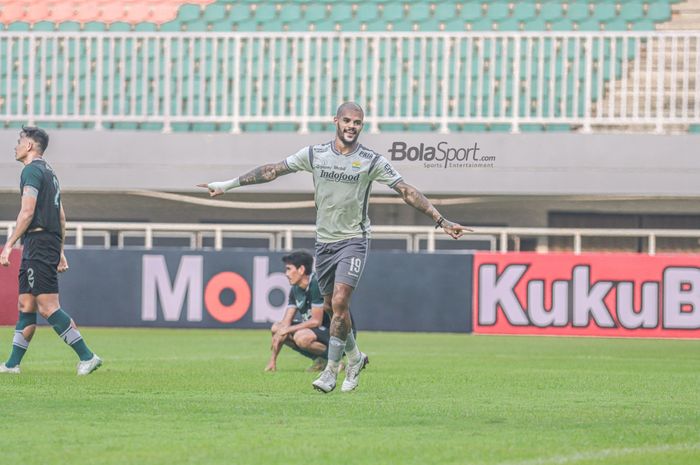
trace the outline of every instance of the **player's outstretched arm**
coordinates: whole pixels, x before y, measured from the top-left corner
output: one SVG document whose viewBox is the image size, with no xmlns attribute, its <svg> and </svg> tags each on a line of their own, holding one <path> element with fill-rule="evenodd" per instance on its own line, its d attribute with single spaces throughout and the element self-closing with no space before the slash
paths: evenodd
<svg viewBox="0 0 700 465">
<path fill-rule="evenodd" d="M 424 195 L 417 189 L 413 186 L 401 180 L 393 187 L 402 197 L 405 202 L 430 217 L 435 221 L 437 227 L 441 227 L 449 235 L 456 240 L 466 232 L 472 232 L 473 230 L 454 222 L 450 221 L 443 217 L 440 213 Z"/>
<path fill-rule="evenodd" d="M 266 183 L 274 180 L 280 176 L 293 172 L 284 161 L 276 163 L 262 165 L 240 176 L 227 181 L 220 181 L 198 184 L 197 187 L 207 188 L 211 197 L 221 195 L 230 190 L 242 186 L 256 184 Z"/>
</svg>

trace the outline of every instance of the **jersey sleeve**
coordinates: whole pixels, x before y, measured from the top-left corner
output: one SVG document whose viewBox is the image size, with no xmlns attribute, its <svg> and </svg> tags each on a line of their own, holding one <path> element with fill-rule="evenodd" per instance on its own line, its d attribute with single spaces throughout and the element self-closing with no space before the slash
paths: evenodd
<svg viewBox="0 0 700 465">
<path fill-rule="evenodd" d="M 312 172 L 312 168 L 310 158 L 310 153 L 312 149 L 311 145 L 300 150 L 296 153 L 286 158 L 285 162 L 288 168 L 294 172 L 299 171 L 305 171 Z"/>
<path fill-rule="evenodd" d="M 370 178 L 375 181 L 393 188 L 397 183 L 403 179 L 401 175 L 396 171 L 385 157 L 378 155 L 378 159 L 370 173 Z"/>
<path fill-rule="evenodd" d="M 30 164 L 24 167 L 21 173 L 21 182 L 20 186 L 22 190 L 25 186 L 30 186 L 36 189 L 37 191 L 40 190 L 42 182 L 42 175 L 41 170 L 37 167 Z"/>
<path fill-rule="evenodd" d="M 312 275 L 311 280 L 309 286 L 310 286 L 311 306 L 314 307 L 323 307 L 324 300 L 319 287 L 318 281 L 314 275 Z"/>
</svg>

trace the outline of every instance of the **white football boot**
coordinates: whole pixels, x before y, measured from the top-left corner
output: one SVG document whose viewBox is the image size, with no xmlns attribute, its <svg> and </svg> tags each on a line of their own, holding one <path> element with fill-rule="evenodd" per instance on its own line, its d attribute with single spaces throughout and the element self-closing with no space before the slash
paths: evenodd
<svg viewBox="0 0 700 465">
<path fill-rule="evenodd" d="M 7 367 L 5 363 L 0 364 L 0 373 L 16 374 L 20 374 L 20 369 L 19 365 L 18 365 L 14 367 Z"/>
<path fill-rule="evenodd" d="M 87 375 L 98 369 L 102 364 L 102 360 L 95 354 L 90 360 L 84 361 L 80 361 L 77 366 L 77 375 L 82 376 Z"/>
<path fill-rule="evenodd" d="M 326 368 L 312 384 L 313 387 L 317 390 L 324 393 L 328 393 L 334 390 L 336 386 L 336 379 L 337 375 L 332 371 Z"/>
<path fill-rule="evenodd" d="M 345 379 L 342 384 L 341 391 L 344 392 L 349 392 L 353 390 L 358 386 L 359 382 L 359 377 L 360 373 L 366 366 L 369 362 L 369 359 L 367 355 L 361 352 L 360 354 L 361 356 L 359 362 L 355 364 L 348 363 L 346 370 L 346 375 Z"/>
</svg>

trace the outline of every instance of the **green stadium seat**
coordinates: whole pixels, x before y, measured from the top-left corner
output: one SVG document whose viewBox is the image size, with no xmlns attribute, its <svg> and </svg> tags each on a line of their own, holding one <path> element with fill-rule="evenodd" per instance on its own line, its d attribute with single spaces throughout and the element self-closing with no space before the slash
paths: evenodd
<svg viewBox="0 0 700 465">
<path fill-rule="evenodd" d="M 83 30 L 87 32 L 102 32 L 106 30 L 106 24 L 102 22 L 93 21 L 87 23 L 83 25 Z"/>
<path fill-rule="evenodd" d="M 653 31 L 655 28 L 655 24 L 653 20 L 646 18 L 636 20 L 631 23 L 631 31 Z"/>
<path fill-rule="evenodd" d="M 647 13 L 648 18 L 655 22 L 663 22 L 667 21 L 671 19 L 671 10 L 670 5 L 665 2 L 650 2 Z"/>
<path fill-rule="evenodd" d="M 171 21 L 161 25 L 158 27 L 159 31 L 164 32 L 181 32 L 183 29 L 183 25 L 184 24 L 179 21 Z"/>
<path fill-rule="evenodd" d="M 184 27 L 186 31 L 197 32 L 203 32 L 209 30 L 208 26 L 208 22 L 202 19 L 197 19 L 199 20 L 188 21 L 184 23 Z M 143 24 L 145 23 L 140 23 Z"/>
<path fill-rule="evenodd" d="M 454 32 L 465 31 L 467 23 L 462 17 L 457 17 L 452 19 L 445 22 L 445 30 L 447 31 Z"/>
<path fill-rule="evenodd" d="M 596 3 L 593 15 L 598 21 L 605 22 L 609 21 L 613 19 L 617 16 L 615 3 Z"/>
<path fill-rule="evenodd" d="M 563 14 L 562 6 L 561 2 L 558 1 L 554 2 L 547 2 L 543 3 L 540 13 L 539 18 L 549 22 L 562 18 Z"/>
<path fill-rule="evenodd" d="M 246 21 L 241 21 L 236 23 L 236 30 L 240 32 L 254 32 L 258 30 L 256 21 L 250 20 L 244 20 Z"/>
<path fill-rule="evenodd" d="M 258 3 L 254 13 L 254 17 L 256 21 L 261 22 L 271 21 L 277 17 L 276 6 L 271 3 Z"/>
<path fill-rule="evenodd" d="M 367 3 L 360 3 L 356 13 L 356 19 L 362 22 L 369 22 L 374 20 L 379 17 L 379 13 L 376 4 L 367 2 Z"/>
<path fill-rule="evenodd" d="M 109 32 L 127 32 L 132 30 L 132 26 L 128 23 L 124 22 L 113 22 L 115 23 L 111 23 L 108 27 Z"/>
<path fill-rule="evenodd" d="M 488 5 L 487 16 L 493 21 L 499 21 L 508 17 L 509 15 L 509 2 L 498 0 L 485 3 Z"/>
<path fill-rule="evenodd" d="M 475 21 L 483 16 L 480 2 L 467 2 L 462 4 L 461 15 L 462 18 L 468 21 Z"/>
<path fill-rule="evenodd" d="M 309 5 L 304 13 L 304 20 L 310 22 L 314 23 L 323 20 L 327 18 L 327 13 L 325 5 L 318 3 L 313 3 Z"/>
<path fill-rule="evenodd" d="M 394 1 L 385 4 L 384 9 L 382 16 L 383 20 L 390 22 L 397 21 L 404 17 L 404 8 L 402 3 Z M 336 9 L 334 6 L 333 16 L 337 18 L 335 10 Z M 447 5 L 445 4 L 441 4 L 437 6 L 440 8 L 440 5 Z M 454 8 L 453 11 L 454 14 Z"/>
<path fill-rule="evenodd" d="M 546 30 L 547 22 L 544 18 L 540 17 L 535 17 L 537 18 L 524 22 L 524 31 L 542 31 Z"/>
<path fill-rule="evenodd" d="M 620 16 L 628 21 L 634 21 L 644 17 L 644 6 L 642 1 L 636 0 L 631 0 L 623 3 L 621 6 Z"/>
<path fill-rule="evenodd" d="M 588 2 L 570 2 L 568 5 L 567 18 L 573 21 L 578 22 L 583 21 L 590 17 Z"/>
<path fill-rule="evenodd" d="M 249 5 L 244 3 L 236 2 L 232 7 L 229 13 L 229 16 L 233 22 L 239 23 L 248 19 L 251 17 L 251 11 Z"/>
<path fill-rule="evenodd" d="M 56 28 L 55 23 L 54 23 L 50 21 L 41 21 L 32 25 L 31 28 L 33 31 L 42 32 L 50 32 L 55 30 Z"/>
<path fill-rule="evenodd" d="M 521 19 L 515 17 L 511 17 L 505 19 L 498 22 L 498 30 L 503 31 L 516 31 L 520 30 L 520 26 L 524 23 Z"/>
<path fill-rule="evenodd" d="M 231 21 L 227 20 L 220 20 L 222 21 L 218 21 L 211 23 L 210 22 L 211 31 L 214 32 L 230 32 L 233 30 L 233 26 Z"/>
<path fill-rule="evenodd" d="M 228 18 L 228 12 L 224 3 L 213 3 L 206 6 L 202 15 L 203 19 L 207 21 L 212 23 L 224 20 Z"/>
<path fill-rule="evenodd" d="M 190 4 L 184 4 L 179 8 L 177 20 L 184 22 L 194 21 L 200 18 L 202 11 L 200 5 Z"/>
<path fill-rule="evenodd" d="M 279 19 L 285 22 L 293 22 L 300 21 L 302 17 L 301 7 L 297 4 L 294 3 L 290 4 L 286 4 L 281 10 Z"/>
<path fill-rule="evenodd" d="M 580 31 L 601 31 L 601 23 L 596 17 L 592 17 L 584 21 L 577 22 Z"/>
<path fill-rule="evenodd" d="M 438 3 L 435 8 L 434 15 L 435 18 L 441 21 L 446 21 L 455 18 L 457 15 L 457 9 L 455 4 L 451 3 Z"/>
<path fill-rule="evenodd" d="M 483 17 L 473 21 L 467 21 L 471 26 L 471 31 L 489 31 L 493 30 L 493 21 L 488 17 Z"/>
<path fill-rule="evenodd" d="M 516 2 L 514 6 L 513 17 L 520 21 L 528 21 L 536 17 L 537 14 L 535 2 Z"/>
<path fill-rule="evenodd" d="M 617 17 L 617 18 L 605 22 L 605 30 L 610 31 L 626 31 L 628 28 L 628 22 L 625 18 Z"/>
<path fill-rule="evenodd" d="M 407 13 L 407 18 L 415 22 L 420 22 L 428 19 L 431 15 L 430 9 L 430 5 L 426 2 L 427 3 L 416 3 L 411 5 Z"/>
<path fill-rule="evenodd" d="M 369 32 L 377 32 L 386 31 L 387 29 L 387 25 L 390 24 L 383 20 L 377 20 L 366 23 L 365 24 L 365 30 Z"/>
<path fill-rule="evenodd" d="M 10 23 L 7 27 L 7 31 L 17 32 L 26 31 L 30 31 L 31 27 L 29 23 L 21 21 L 17 21 L 17 22 Z"/>
<path fill-rule="evenodd" d="M 142 22 L 135 25 L 133 30 L 136 32 L 150 32 L 157 31 L 158 29 L 156 24 L 152 23 L 144 22 Z"/>
<path fill-rule="evenodd" d="M 557 20 L 550 23 L 552 31 L 571 31 L 574 29 L 573 24 L 575 23 L 571 19 L 565 18 L 561 18 Z"/>
</svg>

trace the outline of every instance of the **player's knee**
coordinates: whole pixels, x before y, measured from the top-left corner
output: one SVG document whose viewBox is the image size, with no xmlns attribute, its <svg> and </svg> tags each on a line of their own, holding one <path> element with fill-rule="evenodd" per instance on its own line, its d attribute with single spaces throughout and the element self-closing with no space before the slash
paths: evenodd
<svg viewBox="0 0 700 465">
<path fill-rule="evenodd" d="M 349 304 L 349 300 L 348 296 L 340 294 L 342 295 L 334 295 L 332 301 L 332 310 L 333 314 L 342 314 L 348 311 Z"/>
<path fill-rule="evenodd" d="M 272 335 L 274 335 L 278 332 L 280 328 L 280 324 L 278 323 L 273 323 L 273 324 L 271 327 L 271 331 Z"/>
<path fill-rule="evenodd" d="M 310 346 L 315 339 L 315 335 L 311 332 L 301 331 L 294 334 L 294 341 L 297 346 L 301 348 L 306 348 Z"/>
</svg>

